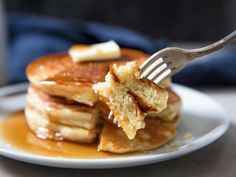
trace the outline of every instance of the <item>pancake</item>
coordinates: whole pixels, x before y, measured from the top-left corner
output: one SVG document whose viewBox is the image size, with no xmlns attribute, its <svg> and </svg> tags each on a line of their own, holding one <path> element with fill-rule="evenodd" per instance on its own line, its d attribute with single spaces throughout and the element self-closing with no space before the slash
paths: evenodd
<svg viewBox="0 0 236 177">
<path fill-rule="evenodd" d="M 162 125 L 167 127 L 168 128 L 173 129 L 177 128 L 180 123 L 181 120 L 180 115 L 176 115 L 170 122 L 170 120 L 166 121 L 161 119 L 156 119 L 159 120 Z"/>
<path fill-rule="evenodd" d="M 181 108 L 181 100 L 180 98 L 174 90 L 170 88 L 167 88 L 168 93 L 169 97 L 168 98 L 167 107 L 162 111 L 158 113 L 153 112 L 149 113 L 146 114 L 145 117 L 154 118 L 156 118 L 162 120 L 168 124 L 168 122 L 171 124 L 178 119 L 175 118 L 180 116 L 177 116 L 180 114 Z M 110 123 L 113 124 L 113 120 L 108 119 L 109 111 L 110 113 L 110 108 L 105 103 L 101 101 L 99 104 L 100 104 L 100 112 L 101 116 L 105 121 Z"/>
<path fill-rule="evenodd" d="M 38 137 L 56 140 L 66 140 L 81 143 L 91 143 L 95 141 L 98 132 L 100 119 L 98 118 L 99 114 L 99 105 L 101 105 L 97 95 L 92 88 L 93 85 L 104 81 L 106 75 L 110 70 L 111 66 L 115 63 L 119 66 L 126 64 L 129 61 L 135 61 L 139 67 L 149 56 L 142 52 L 130 49 L 121 49 L 122 54 L 121 58 L 108 61 L 73 63 L 69 55 L 65 53 L 61 53 L 52 55 L 45 56 L 32 62 L 27 68 L 27 76 L 32 86 L 29 90 L 27 95 L 28 105 L 25 110 L 26 119 L 29 127 Z M 123 84 L 113 79 L 114 83 L 120 86 L 117 95 L 119 97 L 121 91 L 127 99 L 122 99 L 122 103 L 127 101 L 127 105 L 119 109 L 119 114 L 123 115 L 126 108 L 133 113 L 127 117 L 123 117 L 123 121 L 122 127 L 126 129 L 126 133 L 120 128 L 109 125 L 105 122 L 101 137 L 101 141 L 99 145 L 100 150 L 120 153 L 154 149 L 170 139 L 175 135 L 175 128 L 177 125 L 177 117 L 167 121 L 163 120 L 148 118 L 143 122 L 144 115 L 135 98 Z M 171 82 L 169 78 L 158 85 L 163 88 L 169 87 Z M 161 109 L 156 109 L 154 113 L 155 117 L 157 113 Z M 146 121 L 148 129 L 143 129 Z M 101 109 L 103 115 L 105 109 Z M 114 130 L 118 133 L 113 135 Z M 129 118 L 133 119 L 130 123 Z M 135 137 L 136 131 L 138 135 Z"/>
<path fill-rule="evenodd" d="M 173 129 L 177 127 L 180 123 L 181 119 L 180 120 L 180 116 L 177 112 L 176 115 L 172 120 L 166 119 L 165 121 L 165 118 L 160 118 L 156 116 L 152 117 L 148 117 L 148 116 L 145 118 L 150 118 L 159 120 L 160 124 L 161 123 L 165 126 L 169 128 L 172 128 Z M 114 124 L 112 119 L 108 119 L 108 117 L 110 110 L 108 106 L 103 102 L 98 103 L 100 104 L 100 110 L 101 118 L 112 125 L 116 125 Z"/>
<path fill-rule="evenodd" d="M 160 112 L 149 112 L 147 113 L 147 117 L 156 117 L 165 121 L 171 121 L 180 113 L 182 105 L 181 100 L 181 99 L 175 91 L 169 87 L 167 90 L 169 95 L 167 103 L 167 107 L 163 110 Z"/>
<path fill-rule="evenodd" d="M 93 84 L 103 81 L 105 75 L 109 70 L 110 65 L 114 63 L 119 63 L 121 64 L 133 60 L 137 61 L 140 64 L 144 62 L 149 56 L 144 53 L 136 50 L 126 49 L 121 49 L 122 57 L 115 60 L 96 62 L 73 63 L 69 55 L 65 53 L 51 55 L 45 56 L 32 62 L 33 63 L 29 64 L 26 71 L 28 78 L 32 84 L 40 87 L 43 91 L 53 95 L 64 97 L 68 99 L 68 100 L 72 100 L 92 106 L 97 102 L 98 98 L 91 88 Z"/>
<path fill-rule="evenodd" d="M 27 66 L 26 73 L 28 78 L 32 85 L 35 85 L 48 94 L 63 97 L 77 102 L 86 104 L 93 107 L 98 100 L 98 98 L 91 88 L 93 84 L 103 81 L 106 74 L 109 70 L 110 65 L 115 63 L 122 64 L 128 61 L 136 61 L 140 66 L 149 56 L 144 53 L 137 50 L 129 49 L 122 49 L 121 52 L 122 56 L 118 59 L 107 61 L 95 62 L 73 63 L 71 57 L 66 53 L 62 53 L 50 55 L 45 56 L 33 61 L 32 63 Z M 166 87 L 170 82 L 170 78 L 160 84 Z"/>
<path fill-rule="evenodd" d="M 29 104 L 34 106 L 36 110 L 45 115 L 43 116 L 53 122 L 71 126 L 79 127 L 89 129 L 94 129 L 99 116 L 99 110 L 98 106 L 91 107 L 83 105 L 76 103 L 70 102 L 62 98 L 50 96 L 34 86 L 32 86 L 28 88 L 28 93 L 26 97 Z"/>
<path fill-rule="evenodd" d="M 142 129 L 145 125 L 143 121 L 144 120 L 144 116 L 138 105 L 137 106 L 136 101 L 132 95 L 128 93 L 128 89 L 118 82 L 115 79 L 114 74 L 113 76 L 110 72 L 106 75 L 105 82 L 101 82 L 94 85 L 93 86 L 94 91 L 99 95 L 100 99 L 106 103 L 110 109 L 120 125 L 129 139 L 133 139 L 135 137 L 137 129 Z"/>
<path fill-rule="evenodd" d="M 171 86 L 171 78 L 167 78 L 165 79 L 158 84 L 159 86 L 163 88 L 167 88 Z"/>
<path fill-rule="evenodd" d="M 114 153 L 123 153 L 139 151 L 143 151 L 152 150 L 162 145 L 173 138 L 176 134 L 176 130 L 174 129 L 170 129 L 165 126 L 164 126 L 156 119 L 145 119 L 146 126 L 145 129 L 138 130 L 137 134 L 133 140 L 129 140 L 126 135 L 121 128 L 118 128 L 108 123 L 105 123 L 101 134 L 100 141 L 98 148 L 98 149 L 102 151 L 106 151 Z"/>
<path fill-rule="evenodd" d="M 61 125 L 63 124 L 54 123 L 48 120 L 33 107 L 32 106 L 28 106 L 25 110 L 25 114 L 28 125 L 31 130 L 40 138 L 46 138 L 59 141 L 64 140 L 66 140 L 81 143 L 91 143 L 95 141 L 96 137 L 96 129 L 89 130 L 87 129 L 76 127 Z"/>
<path fill-rule="evenodd" d="M 134 96 L 138 103 L 139 107 L 145 112 L 151 110 L 157 112 L 159 112 L 163 110 L 167 106 L 168 92 L 164 89 L 160 87 L 156 84 L 149 80 L 145 78 L 141 79 L 139 70 L 138 65 L 134 62 L 128 62 L 126 65 L 118 66 L 116 64 L 112 65 L 111 70 L 110 72 L 114 74 L 117 80 L 128 89 L 130 93 Z"/>
</svg>

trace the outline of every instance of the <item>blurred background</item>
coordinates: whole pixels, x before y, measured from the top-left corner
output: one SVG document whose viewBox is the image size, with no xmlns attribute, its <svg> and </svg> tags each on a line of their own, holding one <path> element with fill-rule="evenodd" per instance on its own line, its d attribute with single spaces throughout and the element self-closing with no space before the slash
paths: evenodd
<svg viewBox="0 0 236 177">
<path fill-rule="evenodd" d="M 15 12 L 25 13 L 37 15 L 44 15 L 51 16 L 67 20 L 76 19 L 88 21 L 97 21 L 114 25 L 123 26 L 149 35 L 154 38 L 161 38 L 166 37 L 176 41 L 206 41 L 215 40 L 233 30 L 236 24 L 236 12 L 235 10 L 236 0 L 207 0 L 203 1 L 185 0 L 151 0 L 147 1 L 143 0 L 139 1 L 135 0 L 125 0 L 127 1 L 113 0 L 62 0 L 5 0 L 6 12 L 10 13 Z"/>
<path fill-rule="evenodd" d="M 66 51 L 71 44 L 78 43 L 92 43 L 101 42 L 113 38 L 122 46 L 136 48 L 144 51 L 150 54 L 164 47 L 171 46 L 177 46 L 189 48 L 204 46 L 209 43 L 217 40 L 234 30 L 236 25 L 236 0 L 207 0 L 203 1 L 183 0 L 167 0 L 163 1 L 157 0 L 142 1 L 128 0 L 124 1 L 116 0 L 40 0 L 0 0 L 0 50 L 1 54 L 0 65 L 1 84 L 6 84 L 20 82 L 26 80 L 24 72 L 25 66 L 35 58 L 43 55 L 61 51 Z M 191 86 L 208 85 L 236 85 L 236 51 L 234 45 L 225 49 L 195 63 L 173 78 L 177 82 Z M 230 68 L 222 68 L 222 65 L 230 64 Z"/>
</svg>

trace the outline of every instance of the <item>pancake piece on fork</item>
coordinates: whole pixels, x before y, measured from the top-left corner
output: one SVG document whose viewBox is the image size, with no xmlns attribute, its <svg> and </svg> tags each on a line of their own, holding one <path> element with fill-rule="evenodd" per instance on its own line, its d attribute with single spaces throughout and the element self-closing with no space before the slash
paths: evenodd
<svg viewBox="0 0 236 177">
<path fill-rule="evenodd" d="M 105 82 L 101 82 L 97 84 L 93 85 L 94 92 L 99 95 L 100 99 L 106 103 L 110 109 L 114 116 L 114 117 L 127 135 L 129 139 L 133 139 L 135 135 L 137 130 L 144 128 L 144 113 L 149 110 L 153 110 L 157 112 L 162 110 L 167 107 L 168 92 L 154 83 L 146 79 L 140 79 L 138 75 L 139 73 L 137 64 L 129 62 L 124 65 L 119 66 L 119 67 L 115 64 L 111 67 L 110 71 L 106 76 Z"/>
<path fill-rule="evenodd" d="M 113 73 L 119 82 L 124 85 L 135 98 L 140 106 L 144 112 L 151 110 L 158 112 L 162 111 L 167 106 L 168 92 L 153 82 L 145 78 L 140 79 L 140 74 L 138 66 L 135 62 L 128 62 L 126 65 L 118 66 L 115 64 L 111 67 L 111 71 L 109 72 Z"/>
<path fill-rule="evenodd" d="M 114 75 L 113 75 L 109 72 L 106 76 L 105 81 L 97 84 L 93 86 L 94 91 L 99 95 L 100 99 L 106 103 L 110 109 L 120 125 L 123 129 L 129 139 L 133 139 L 135 137 L 137 129 L 142 129 L 145 125 L 143 121 L 144 120 L 144 116 L 132 95 L 128 93 L 128 89 L 118 82 L 115 79 Z"/>
<path fill-rule="evenodd" d="M 175 102 L 169 101 L 168 105 L 167 106 L 164 110 L 159 113 L 155 114 L 151 114 L 151 116 L 148 114 L 147 114 L 145 119 L 147 118 L 151 118 L 159 120 L 159 122 L 168 127 L 169 128 L 176 128 L 179 124 L 181 120 L 180 117 L 180 109 L 173 110 L 172 107 L 176 107 L 176 105 L 180 105 L 182 103 L 180 102 Z M 109 117 L 110 109 L 104 102 L 101 102 L 99 103 L 100 107 L 100 114 L 103 119 L 104 120 L 109 123 L 113 125 L 114 125 L 113 120 L 108 118 Z M 169 99 L 173 100 L 171 99 L 174 99 L 170 97 L 172 97 L 172 94 L 169 94 Z M 168 110 L 163 115 L 162 112 L 166 110 Z M 181 108 L 181 107 L 182 106 L 178 107 Z M 174 92 L 173 90 L 172 92 Z"/>
</svg>

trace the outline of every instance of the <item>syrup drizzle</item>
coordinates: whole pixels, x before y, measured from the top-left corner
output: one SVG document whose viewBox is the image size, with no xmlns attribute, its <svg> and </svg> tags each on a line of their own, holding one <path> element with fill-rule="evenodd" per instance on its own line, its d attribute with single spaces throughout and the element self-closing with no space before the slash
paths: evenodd
<svg viewBox="0 0 236 177">
<path fill-rule="evenodd" d="M 3 119 L 0 123 L 0 137 L 8 144 L 13 147 L 29 153 L 41 155 L 57 157 L 74 158 L 106 158 L 124 156 L 128 154 L 122 154 L 122 155 L 104 152 L 97 150 L 97 144 L 79 144 L 70 142 L 60 141 L 55 141 L 46 139 L 42 139 L 38 137 L 28 128 L 24 115 L 23 110 L 18 112 L 14 113 L 7 117 Z"/>
</svg>

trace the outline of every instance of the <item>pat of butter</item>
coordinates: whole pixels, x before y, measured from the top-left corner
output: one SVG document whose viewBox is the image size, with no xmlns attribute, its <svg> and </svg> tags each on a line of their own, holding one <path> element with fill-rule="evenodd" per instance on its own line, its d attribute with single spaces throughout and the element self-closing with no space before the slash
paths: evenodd
<svg viewBox="0 0 236 177">
<path fill-rule="evenodd" d="M 113 41 L 109 41 L 107 42 L 91 45 L 75 45 L 70 48 L 68 52 L 72 59 L 74 63 L 80 62 L 91 61 L 110 60 L 117 58 L 119 58 L 121 55 L 120 46 L 119 48 L 118 44 Z"/>
</svg>

